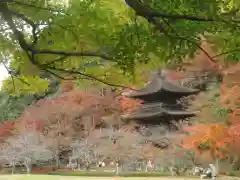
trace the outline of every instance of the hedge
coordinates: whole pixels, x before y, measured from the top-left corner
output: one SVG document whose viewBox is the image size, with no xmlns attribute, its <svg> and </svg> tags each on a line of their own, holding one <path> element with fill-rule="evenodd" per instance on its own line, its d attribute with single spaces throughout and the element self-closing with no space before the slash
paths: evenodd
<svg viewBox="0 0 240 180">
<path fill-rule="evenodd" d="M 103 172 L 83 172 L 75 171 L 73 172 L 52 172 L 47 174 L 49 175 L 53 175 L 70 176 L 87 176 L 108 177 L 112 177 L 117 175 L 115 173 Z M 119 173 L 118 177 L 119 176 L 124 177 L 156 177 L 165 176 L 169 176 L 169 174 L 161 172 L 134 172 L 130 173 Z"/>
</svg>

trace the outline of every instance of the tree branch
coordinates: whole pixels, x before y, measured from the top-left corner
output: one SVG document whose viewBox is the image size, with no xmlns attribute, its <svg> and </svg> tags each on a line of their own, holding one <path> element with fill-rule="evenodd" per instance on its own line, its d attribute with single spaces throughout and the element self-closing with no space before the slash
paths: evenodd
<svg viewBox="0 0 240 180">
<path fill-rule="evenodd" d="M 230 54 L 235 52 L 240 51 L 240 48 L 235 48 L 237 49 L 234 49 L 227 51 L 221 53 L 214 56 L 213 58 L 215 58 L 225 55 Z"/>
<path fill-rule="evenodd" d="M 9 10 L 13 15 L 23 20 L 24 21 L 32 27 L 32 31 L 33 41 L 31 46 L 34 47 L 34 46 L 37 42 L 38 41 L 36 29 L 37 29 L 37 25 L 31 20 L 24 15 L 14 11 Z"/>
<path fill-rule="evenodd" d="M 217 19 L 208 17 L 202 17 L 187 15 L 174 14 L 170 14 L 159 12 L 154 11 L 154 10 L 149 7 L 148 7 L 140 2 L 140 0 L 125 0 L 125 3 L 134 10 L 135 10 L 136 14 L 143 17 L 147 19 L 150 18 L 160 18 L 158 17 L 164 18 L 178 20 L 198 21 L 205 22 L 214 22 L 212 21 L 219 22 L 223 22 L 228 23 L 229 21 L 221 19 Z M 233 19 L 232 22 L 235 22 Z M 235 21 L 238 22 L 240 21 Z M 147 17 L 149 18 L 146 18 Z"/>
<path fill-rule="evenodd" d="M 216 63 L 216 61 L 213 56 L 212 58 L 209 53 L 203 48 L 198 43 L 191 39 L 186 38 L 188 37 L 183 37 L 178 34 L 167 21 L 164 21 L 169 27 L 176 35 L 172 35 L 164 34 L 167 36 L 178 39 L 190 42 L 191 43 L 192 43 L 204 53 L 209 59 L 210 60 L 214 63 Z"/>
<path fill-rule="evenodd" d="M 30 4 L 22 2 L 10 0 L 6 1 L 9 3 L 11 3 L 17 5 L 23 6 L 31 8 L 35 8 L 36 9 L 41 10 L 58 13 L 62 13 L 66 15 L 70 15 L 65 12 L 60 10 L 58 10 L 51 8 L 46 8 L 34 5 L 35 4 Z"/>
<path fill-rule="evenodd" d="M 27 51 L 29 45 L 26 42 L 24 38 L 24 37 L 23 33 L 19 31 L 14 23 L 12 16 L 11 17 L 11 12 L 8 7 L 6 3 L 0 3 L 0 11 L 2 14 L 3 19 L 7 22 L 8 26 L 10 27 L 13 32 L 14 35 L 20 46 L 23 50 Z"/>
<path fill-rule="evenodd" d="M 23 33 L 17 29 L 16 25 L 15 25 L 11 15 L 13 13 L 9 9 L 6 3 L 0 3 L 0 12 L 2 12 L 3 19 L 5 20 L 13 32 L 16 39 L 19 43 L 20 47 L 28 54 L 29 58 L 29 59 L 33 64 L 37 65 L 33 58 L 35 54 L 51 54 L 67 56 L 77 56 L 96 57 L 100 57 L 107 60 L 111 60 L 114 58 L 107 56 L 107 55 L 94 52 L 69 52 L 54 50 L 47 50 L 49 49 L 44 50 L 40 50 L 36 49 L 30 45 L 25 41 Z M 27 19 L 22 16 L 20 16 L 30 23 L 33 23 L 31 21 Z M 29 55 L 29 50 L 32 54 L 32 56 Z"/>
<path fill-rule="evenodd" d="M 14 79 L 12 74 L 9 70 L 7 66 L 3 61 L 2 64 L 3 64 L 5 69 L 6 69 L 8 73 L 11 77 L 12 82 L 14 91 L 15 93 L 16 91 Z"/>
<path fill-rule="evenodd" d="M 28 49 L 35 53 L 36 54 L 51 54 L 58 55 L 69 56 L 73 56 L 77 57 L 79 56 L 84 57 L 82 56 L 89 57 L 98 57 L 108 60 L 113 60 L 113 57 L 108 56 L 104 54 L 100 54 L 96 52 L 69 52 L 57 50 L 49 50 L 47 49 L 39 50 L 31 48 Z"/>
<path fill-rule="evenodd" d="M 110 83 L 102 79 L 96 77 L 92 75 L 83 73 L 81 72 L 70 70 L 63 69 L 59 68 L 51 67 L 47 67 L 48 69 L 47 71 L 51 73 L 56 76 L 57 75 L 58 77 L 59 75 L 58 76 L 57 74 L 52 72 L 53 71 L 49 71 L 49 69 L 62 72 L 72 74 L 79 75 L 85 77 L 87 79 L 100 82 L 109 86 L 117 87 L 122 88 L 134 90 L 136 89 L 132 89 L 132 88 L 117 84 L 113 83 Z M 63 77 L 61 77 L 61 79 L 68 80 L 74 80 L 74 78 L 70 79 L 66 79 Z M 77 79 L 76 77 L 75 79 Z"/>
</svg>

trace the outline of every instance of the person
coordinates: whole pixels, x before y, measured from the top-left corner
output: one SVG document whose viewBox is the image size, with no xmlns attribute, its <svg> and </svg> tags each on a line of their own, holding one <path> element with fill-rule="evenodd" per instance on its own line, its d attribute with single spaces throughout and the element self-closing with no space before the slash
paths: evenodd
<svg viewBox="0 0 240 180">
<path fill-rule="evenodd" d="M 102 161 L 98 163 L 100 164 L 97 166 L 101 167 L 105 167 L 105 163 L 106 162 Z"/>
<path fill-rule="evenodd" d="M 193 175 L 195 176 L 199 176 L 203 173 L 204 169 L 200 167 L 194 167 L 193 170 Z"/>
<path fill-rule="evenodd" d="M 200 177 L 200 179 L 205 179 L 210 178 L 215 179 L 217 174 L 216 173 L 216 169 L 214 165 L 213 164 L 209 164 L 209 168 L 206 169 Z"/>
<path fill-rule="evenodd" d="M 212 179 L 215 179 L 217 175 L 217 171 L 215 166 L 213 164 L 209 164 L 210 167 L 212 171 Z"/>
<path fill-rule="evenodd" d="M 200 179 L 203 179 L 212 178 L 212 172 L 211 168 L 207 168 L 200 177 Z"/>
</svg>

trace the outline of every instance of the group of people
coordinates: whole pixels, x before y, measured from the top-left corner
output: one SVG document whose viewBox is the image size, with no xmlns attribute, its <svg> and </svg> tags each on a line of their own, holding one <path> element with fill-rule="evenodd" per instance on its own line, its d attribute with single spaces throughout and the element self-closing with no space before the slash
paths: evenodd
<svg viewBox="0 0 240 180">
<path fill-rule="evenodd" d="M 209 164 L 209 167 L 205 169 L 200 167 L 194 167 L 193 171 L 193 175 L 199 175 L 200 177 L 200 179 L 210 179 L 208 178 L 215 179 L 217 175 L 217 174 L 215 166 L 213 164 Z"/>
<path fill-rule="evenodd" d="M 209 164 L 209 167 L 205 169 L 201 167 L 194 167 L 192 172 L 194 176 L 200 176 L 200 179 L 215 179 L 217 175 L 217 172 L 215 166 L 213 164 Z M 70 163 L 66 166 L 69 168 L 75 169 L 77 168 L 77 164 L 75 161 L 74 163 L 70 161 Z M 106 165 L 104 161 L 102 161 L 98 163 L 98 167 L 105 167 Z M 153 168 L 152 165 L 151 161 L 148 161 L 147 168 Z"/>
</svg>

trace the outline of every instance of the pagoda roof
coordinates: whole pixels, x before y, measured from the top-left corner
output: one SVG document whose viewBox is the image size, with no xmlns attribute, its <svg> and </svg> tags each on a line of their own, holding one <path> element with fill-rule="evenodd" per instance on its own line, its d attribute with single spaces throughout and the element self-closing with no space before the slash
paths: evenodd
<svg viewBox="0 0 240 180">
<path fill-rule="evenodd" d="M 191 94 L 198 93 L 200 90 L 190 88 L 182 86 L 176 83 L 177 84 L 168 81 L 166 78 L 161 75 L 161 73 L 157 73 L 153 78 L 152 80 L 146 87 L 139 90 L 124 92 L 126 93 L 122 93 L 123 96 L 130 97 L 139 97 L 144 96 L 162 91 L 180 94 L 186 94 L 190 95 Z"/>
<path fill-rule="evenodd" d="M 195 112 L 193 112 L 181 109 L 176 107 L 166 106 L 161 103 L 151 103 L 149 104 L 144 104 L 137 112 L 129 114 L 122 115 L 121 117 L 123 120 L 138 119 L 143 119 L 157 117 L 163 117 L 172 116 L 174 120 L 174 117 L 179 118 L 190 117 L 195 115 Z"/>
</svg>

